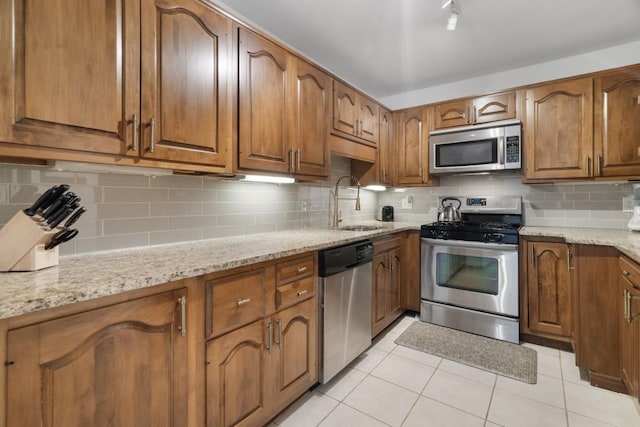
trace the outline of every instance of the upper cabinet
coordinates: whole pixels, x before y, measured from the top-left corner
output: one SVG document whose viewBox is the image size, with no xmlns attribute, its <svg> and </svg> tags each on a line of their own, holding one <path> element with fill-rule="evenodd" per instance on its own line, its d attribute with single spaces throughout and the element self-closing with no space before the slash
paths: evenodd
<svg viewBox="0 0 640 427">
<path fill-rule="evenodd" d="M 524 123 L 525 145 L 525 179 L 572 178 L 592 177 L 593 155 L 592 123 L 593 117 L 592 78 L 580 78 L 537 86 L 526 91 L 526 115 Z"/>
<path fill-rule="evenodd" d="M 255 170 L 326 177 L 328 173 L 329 160 L 327 134 L 329 110 L 330 78 L 318 69 L 291 55 L 284 49 L 262 37 L 244 28 L 239 28 L 239 106 L 238 165 L 241 170 Z"/>
<path fill-rule="evenodd" d="M 88 156 L 94 153 L 203 164 L 223 170 L 229 166 L 232 118 L 230 85 L 231 21 L 195 0 L 157 0 L 98 2 L 81 2 L 70 0 L 33 4 L 28 0 L 22 0 L 1 13 L 3 30 L 7 32 L 1 39 L 4 60 L 0 70 L 0 84 L 4 93 L 0 129 L 1 141 L 27 145 L 84 152 Z M 15 37 L 15 50 L 10 44 Z"/>
<path fill-rule="evenodd" d="M 395 182 L 395 162 L 397 145 L 394 144 L 394 134 L 393 117 L 392 113 L 384 109 L 380 109 L 380 116 L 379 138 L 378 157 L 378 165 L 379 183 L 389 186 L 393 186 Z"/>
<path fill-rule="evenodd" d="M 333 112 L 333 130 L 336 135 L 360 142 L 376 145 L 379 139 L 379 106 L 377 104 L 355 90 L 343 84 L 338 81 L 334 81 Z"/>
<path fill-rule="evenodd" d="M 620 71 L 608 73 L 594 79 L 594 150 L 595 172 L 596 176 L 640 176 L 640 67 L 637 66 Z"/>
<path fill-rule="evenodd" d="M 464 99 L 436 104 L 434 113 L 435 121 L 434 128 L 437 129 L 490 122 L 499 120 L 512 119 L 516 117 L 516 95 L 514 91 L 474 98 Z"/>
<path fill-rule="evenodd" d="M 402 185 L 433 185 L 434 183 L 429 174 L 428 161 L 428 134 L 432 127 L 433 107 L 429 106 L 427 107 L 418 107 L 402 111 L 397 113 L 396 133 L 397 159 L 397 184 Z"/>
</svg>

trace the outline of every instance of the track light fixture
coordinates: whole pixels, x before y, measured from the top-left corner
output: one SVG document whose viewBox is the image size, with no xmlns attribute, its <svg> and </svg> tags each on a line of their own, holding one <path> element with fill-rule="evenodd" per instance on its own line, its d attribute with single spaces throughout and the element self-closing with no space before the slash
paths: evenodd
<svg viewBox="0 0 640 427">
<path fill-rule="evenodd" d="M 456 29 L 458 18 L 461 12 L 461 10 L 456 0 L 440 0 L 442 9 L 449 5 L 450 9 L 450 12 L 447 23 L 447 30 L 452 31 Z"/>
</svg>

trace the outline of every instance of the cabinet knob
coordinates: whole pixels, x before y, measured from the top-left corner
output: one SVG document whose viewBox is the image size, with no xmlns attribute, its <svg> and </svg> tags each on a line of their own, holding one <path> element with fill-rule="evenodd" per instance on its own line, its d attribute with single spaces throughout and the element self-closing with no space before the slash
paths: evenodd
<svg viewBox="0 0 640 427">
<path fill-rule="evenodd" d="M 307 293 L 309 291 L 307 290 L 302 290 L 297 292 L 297 296 L 301 296 Z"/>
<path fill-rule="evenodd" d="M 247 298 L 243 299 L 238 299 L 237 302 L 237 306 L 239 307 L 248 304 L 251 300 L 250 298 Z"/>
<path fill-rule="evenodd" d="M 305 265 L 304 267 L 300 267 L 297 269 L 297 273 L 300 274 L 301 274 L 307 271 L 308 268 Z"/>
</svg>

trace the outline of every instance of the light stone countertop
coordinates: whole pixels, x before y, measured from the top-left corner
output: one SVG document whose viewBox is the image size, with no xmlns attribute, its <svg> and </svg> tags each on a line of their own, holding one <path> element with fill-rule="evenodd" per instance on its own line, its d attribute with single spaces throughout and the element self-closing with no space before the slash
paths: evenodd
<svg viewBox="0 0 640 427">
<path fill-rule="evenodd" d="M 33 272 L 20 273 L 16 272 L 0 273 L 0 319 L 120 293 L 251 264 L 322 249 L 405 230 L 419 230 L 421 224 L 408 222 L 386 222 L 366 221 L 357 224 L 374 224 L 384 228 L 372 231 L 360 232 L 325 229 L 292 230 L 213 239 L 176 244 L 122 250 L 60 258 L 60 265 Z"/>
<path fill-rule="evenodd" d="M 539 236 L 563 238 L 568 243 L 608 246 L 614 247 L 635 261 L 640 263 L 640 232 L 624 230 L 557 227 L 547 227 L 525 226 L 520 229 L 520 235 L 525 236 Z"/>
</svg>

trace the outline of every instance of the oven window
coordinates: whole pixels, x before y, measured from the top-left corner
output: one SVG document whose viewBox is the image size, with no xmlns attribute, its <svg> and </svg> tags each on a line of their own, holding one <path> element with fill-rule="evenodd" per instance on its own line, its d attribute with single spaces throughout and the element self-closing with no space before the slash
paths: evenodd
<svg viewBox="0 0 640 427">
<path fill-rule="evenodd" d="M 436 145 L 436 167 L 463 166 L 490 164 L 498 163 L 497 155 L 498 153 L 497 146 L 497 138 L 493 138 L 483 140 L 466 142 Z"/>
<path fill-rule="evenodd" d="M 489 294 L 498 295 L 498 259 L 494 258 L 472 256 L 443 253 L 437 253 L 436 260 L 436 283 L 440 286 Z"/>
</svg>

